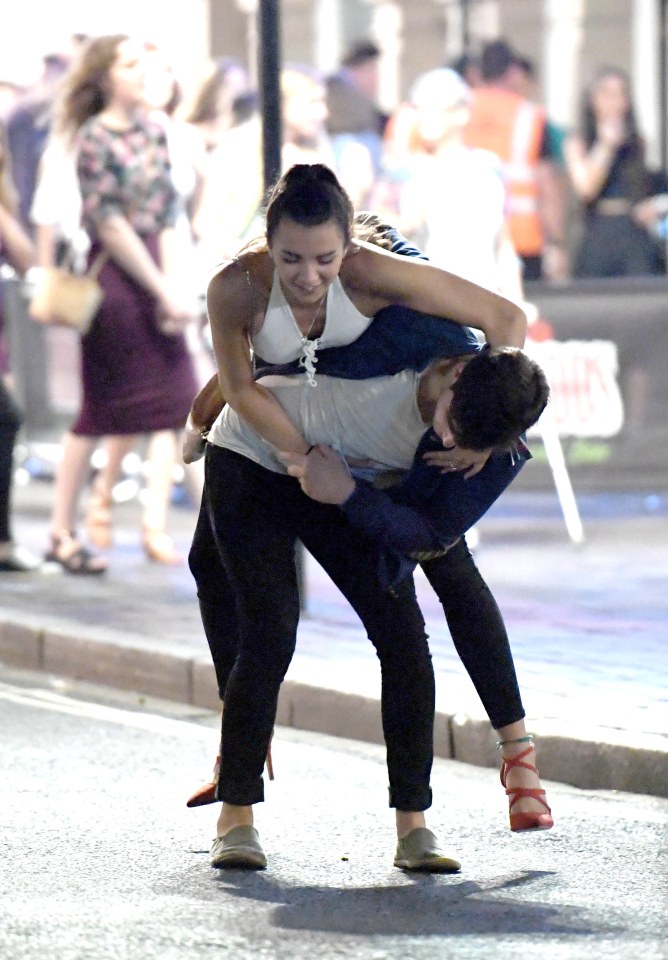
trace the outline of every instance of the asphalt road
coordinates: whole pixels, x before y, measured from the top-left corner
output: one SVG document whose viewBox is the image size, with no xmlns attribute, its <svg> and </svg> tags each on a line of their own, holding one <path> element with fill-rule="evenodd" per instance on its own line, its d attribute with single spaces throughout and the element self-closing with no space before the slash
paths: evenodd
<svg viewBox="0 0 668 960">
<path fill-rule="evenodd" d="M 210 808 L 188 811 L 183 800 L 208 772 L 217 719 L 214 714 L 24 673 L 0 673 L 0 752 L 3 829 L 0 874 L 0 957 L 11 960 L 201 960 L 205 958 L 288 960 L 391 960 L 559 958 L 666 958 L 665 865 L 668 800 L 548 784 L 557 827 L 546 833 L 516 836 L 508 832 L 504 796 L 494 772 L 449 761 L 436 762 L 433 780 L 435 800 L 429 823 L 464 864 L 461 876 L 410 877 L 393 868 L 393 818 L 387 807 L 383 748 L 279 728 L 273 749 L 277 780 L 268 787 L 268 802 L 258 809 L 257 822 L 269 859 L 268 871 L 258 874 L 212 871 L 207 858 L 216 815 Z"/>
</svg>

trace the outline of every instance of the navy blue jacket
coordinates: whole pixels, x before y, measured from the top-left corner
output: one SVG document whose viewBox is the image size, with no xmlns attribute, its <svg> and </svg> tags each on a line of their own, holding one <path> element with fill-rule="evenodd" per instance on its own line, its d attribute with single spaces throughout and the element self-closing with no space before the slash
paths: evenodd
<svg viewBox="0 0 668 960">
<path fill-rule="evenodd" d="M 396 485 L 380 491 L 364 480 L 357 480 L 356 490 L 341 507 L 349 521 L 384 546 L 381 575 L 384 582 L 390 585 L 411 572 L 419 562 L 439 556 L 477 522 L 513 480 L 531 454 L 522 440 L 507 451 L 497 451 L 489 459 L 481 471 L 469 480 L 464 479 L 463 472 L 441 473 L 439 468 L 428 466 L 422 457 L 426 450 L 442 450 L 442 443 L 430 428 L 423 436 L 410 469 Z M 396 374 L 405 369 L 423 370 L 436 359 L 467 355 L 484 349 L 472 330 L 460 324 L 398 306 L 381 309 L 361 337 L 349 345 L 321 350 L 317 355 L 316 373 L 348 379 L 365 379 Z M 257 373 L 292 374 L 303 372 L 297 361 L 280 367 L 266 365 L 256 357 Z M 392 252 L 420 255 L 416 248 L 404 246 L 398 238 Z"/>
</svg>

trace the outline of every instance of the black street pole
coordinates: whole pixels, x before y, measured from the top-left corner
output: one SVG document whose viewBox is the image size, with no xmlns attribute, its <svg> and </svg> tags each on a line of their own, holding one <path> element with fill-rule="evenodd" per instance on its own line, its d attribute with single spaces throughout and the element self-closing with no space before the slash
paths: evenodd
<svg viewBox="0 0 668 960">
<path fill-rule="evenodd" d="M 280 85 L 280 64 L 281 58 L 279 4 L 280 0 L 259 0 L 259 62 L 263 140 L 263 165 L 265 190 L 275 183 L 281 172 L 281 108 Z"/>
<path fill-rule="evenodd" d="M 279 179 L 282 167 L 281 152 L 282 139 L 281 120 L 280 70 L 281 66 L 279 0 L 260 0 L 259 9 L 259 63 L 263 140 L 263 167 L 265 192 Z M 304 551 L 301 543 L 296 543 L 295 560 L 301 609 L 306 609 L 306 584 L 304 564 Z"/>
</svg>

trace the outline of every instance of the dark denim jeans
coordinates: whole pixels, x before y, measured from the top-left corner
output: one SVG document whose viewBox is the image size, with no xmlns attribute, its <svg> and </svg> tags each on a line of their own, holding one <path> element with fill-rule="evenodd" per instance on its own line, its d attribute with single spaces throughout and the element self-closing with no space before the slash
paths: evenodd
<svg viewBox="0 0 668 960">
<path fill-rule="evenodd" d="M 430 775 L 433 757 L 434 675 L 423 618 L 416 601 L 412 578 L 407 578 L 391 593 L 383 589 L 378 578 L 379 547 L 346 522 L 340 510 L 308 499 L 294 479 L 270 471 L 233 452 L 209 444 L 205 465 L 205 492 L 189 560 L 196 581 L 202 616 L 225 703 L 222 727 L 222 762 L 218 799 L 242 806 L 263 800 L 263 766 L 274 723 L 280 686 L 294 653 L 300 611 L 294 549 L 299 538 L 356 610 L 379 657 L 381 668 L 381 705 L 390 787 L 390 807 L 417 812 L 431 806 Z"/>
</svg>

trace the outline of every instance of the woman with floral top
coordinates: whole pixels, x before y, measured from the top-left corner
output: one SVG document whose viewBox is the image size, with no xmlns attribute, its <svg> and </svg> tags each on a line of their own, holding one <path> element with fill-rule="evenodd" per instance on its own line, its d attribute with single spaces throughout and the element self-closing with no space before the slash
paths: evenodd
<svg viewBox="0 0 668 960">
<path fill-rule="evenodd" d="M 75 531 L 77 501 L 88 474 L 91 451 L 102 436 L 127 436 L 182 428 L 197 384 L 182 331 L 192 315 L 190 308 L 161 265 L 168 263 L 174 218 L 175 198 L 164 130 L 150 119 L 144 107 L 144 47 L 122 34 L 91 39 L 66 81 L 58 123 L 76 139 L 78 180 L 83 204 L 83 224 L 91 241 L 90 261 L 103 250 L 108 257 L 98 277 L 106 297 L 89 333 L 82 338 L 82 406 L 75 423 L 63 440 L 63 457 L 58 470 L 51 530 L 52 543 L 46 559 L 58 562 L 69 573 L 98 574 L 107 568 L 102 558 L 94 556 L 79 542 Z M 149 557 L 159 551 L 164 531 L 144 523 L 144 546 Z"/>
</svg>

